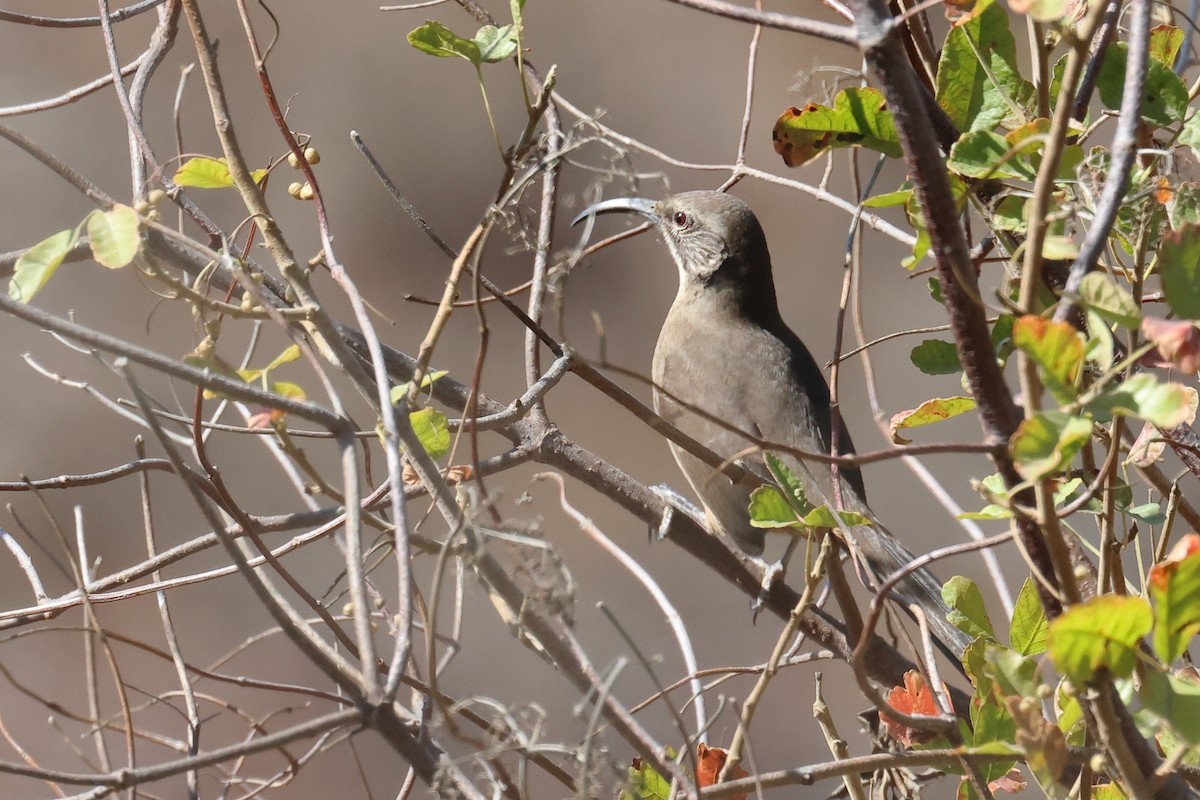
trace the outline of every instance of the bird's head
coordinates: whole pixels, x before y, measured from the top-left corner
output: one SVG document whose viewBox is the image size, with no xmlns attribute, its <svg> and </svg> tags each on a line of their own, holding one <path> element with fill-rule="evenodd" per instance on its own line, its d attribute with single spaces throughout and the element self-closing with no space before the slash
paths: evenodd
<svg viewBox="0 0 1200 800">
<path fill-rule="evenodd" d="M 677 266 L 682 286 L 696 285 L 732 289 L 738 294 L 748 292 L 761 297 L 767 291 L 773 303 L 774 295 L 769 254 L 762 229 L 754 214 L 744 202 L 734 196 L 714 191 L 693 191 L 673 195 L 657 201 L 640 198 L 615 198 L 598 203 L 584 210 L 572 224 L 596 214 L 619 212 L 636 212 L 653 222 L 661 234 Z"/>
</svg>

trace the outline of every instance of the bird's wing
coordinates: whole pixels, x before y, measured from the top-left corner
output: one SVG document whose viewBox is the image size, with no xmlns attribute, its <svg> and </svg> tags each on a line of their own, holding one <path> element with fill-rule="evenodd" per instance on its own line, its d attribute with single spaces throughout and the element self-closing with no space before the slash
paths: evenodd
<svg viewBox="0 0 1200 800">
<path fill-rule="evenodd" d="M 829 452 L 830 413 L 828 389 L 823 373 L 798 339 L 788 348 L 793 380 L 808 388 L 807 393 L 798 393 L 787 403 L 772 402 L 762 394 L 750 393 L 745 400 L 749 419 L 764 441 L 781 443 L 810 452 Z M 912 562 L 916 557 L 885 527 L 876 521 L 866 501 L 861 474 L 856 468 L 841 468 L 842 508 L 869 516 L 874 523 L 850 528 L 852 546 L 857 549 L 856 562 L 867 569 L 876 586 Z M 934 633 L 948 649 L 959 656 L 970 642 L 970 638 L 947 620 L 948 608 L 941 596 L 941 584 L 927 569 L 918 569 L 898 583 L 894 592 L 904 604 L 915 603 L 924 610 Z M 809 502 L 815 505 L 825 504 L 836 508 L 832 469 L 829 464 L 780 453 L 781 459 L 804 483 Z M 853 445 L 844 426 L 840 430 L 838 446 L 841 453 L 854 453 Z"/>
</svg>

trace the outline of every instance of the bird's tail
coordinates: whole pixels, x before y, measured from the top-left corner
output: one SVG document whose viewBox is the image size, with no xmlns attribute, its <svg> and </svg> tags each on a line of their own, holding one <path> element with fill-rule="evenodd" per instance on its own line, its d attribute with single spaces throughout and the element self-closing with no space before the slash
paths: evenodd
<svg viewBox="0 0 1200 800">
<path fill-rule="evenodd" d="M 940 582 L 924 567 L 910 573 L 897 583 L 892 592 L 906 608 L 910 603 L 919 606 L 926 617 L 931 633 L 947 655 L 959 662 L 971 639 L 968 635 L 951 623 L 948 617 L 950 609 L 942 598 Z M 854 541 L 878 585 L 886 581 L 894 574 L 913 562 L 915 557 L 899 540 L 879 523 L 853 528 Z"/>
</svg>

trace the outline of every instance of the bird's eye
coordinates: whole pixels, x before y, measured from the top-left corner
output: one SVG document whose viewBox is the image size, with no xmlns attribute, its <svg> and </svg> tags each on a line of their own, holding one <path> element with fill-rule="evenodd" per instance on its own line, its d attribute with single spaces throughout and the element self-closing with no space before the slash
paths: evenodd
<svg viewBox="0 0 1200 800">
<path fill-rule="evenodd" d="M 673 215 L 673 222 L 679 227 L 683 227 L 687 225 L 689 221 L 689 219 L 686 213 L 682 211 L 676 211 Z"/>
</svg>

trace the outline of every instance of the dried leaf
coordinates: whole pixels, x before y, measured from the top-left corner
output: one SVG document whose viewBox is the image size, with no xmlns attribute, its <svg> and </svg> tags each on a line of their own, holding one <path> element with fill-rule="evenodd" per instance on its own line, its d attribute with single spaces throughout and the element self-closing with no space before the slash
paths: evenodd
<svg viewBox="0 0 1200 800">
<path fill-rule="evenodd" d="M 721 772 L 728 758 L 728 752 L 725 748 L 709 747 L 700 742 L 697 751 L 698 759 L 696 780 L 698 789 L 716 785 Z M 739 766 L 733 772 L 730 778 L 734 779 L 748 777 L 748 772 Z M 730 795 L 731 800 L 746 800 L 746 794 Z"/>
</svg>

